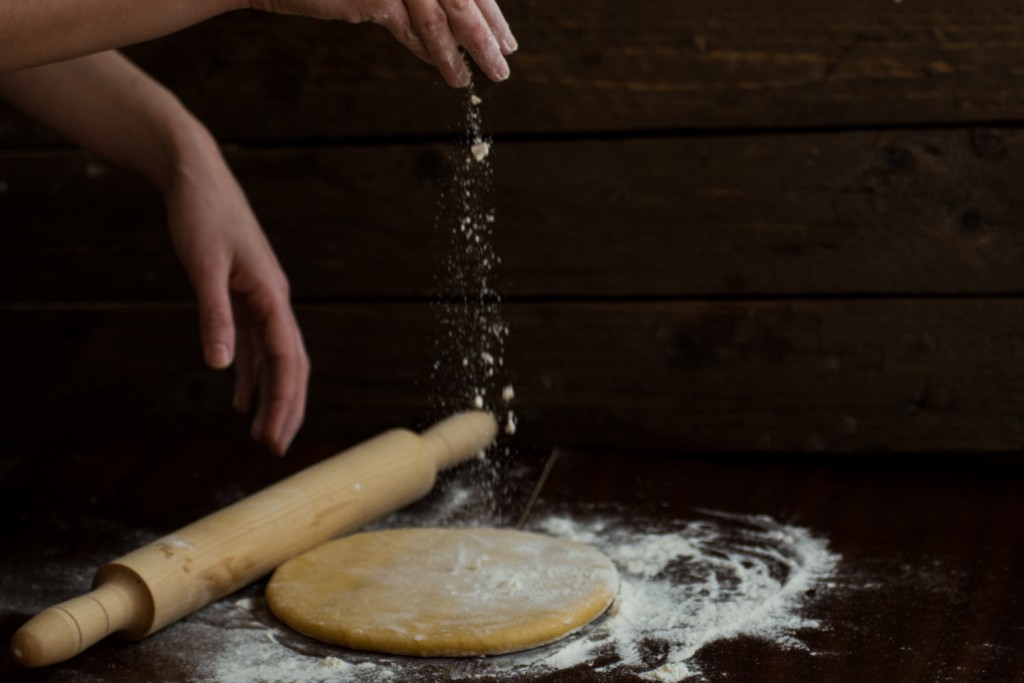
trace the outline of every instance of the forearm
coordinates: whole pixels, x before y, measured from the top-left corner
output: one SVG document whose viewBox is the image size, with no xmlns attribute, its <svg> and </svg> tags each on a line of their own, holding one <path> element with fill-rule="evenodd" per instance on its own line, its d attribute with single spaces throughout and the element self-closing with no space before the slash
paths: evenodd
<svg viewBox="0 0 1024 683">
<path fill-rule="evenodd" d="M 54 62 L 136 43 L 168 34 L 225 12 L 250 6 L 248 0 L 0 0 L 0 72 Z"/>
<path fill-rule="evenodd" d="M 0 74 L 0 94 L 27 113 L 73 141 L 114 163 L 145 175 L 165 190 L 175 181 L 182 168 L 197 159 L 220 159 L 213 141 L 205 129 L 180 103 L 175 96 L 117 52 L 109 51 L 97 54 L 39 67 Z"/>
</svg>

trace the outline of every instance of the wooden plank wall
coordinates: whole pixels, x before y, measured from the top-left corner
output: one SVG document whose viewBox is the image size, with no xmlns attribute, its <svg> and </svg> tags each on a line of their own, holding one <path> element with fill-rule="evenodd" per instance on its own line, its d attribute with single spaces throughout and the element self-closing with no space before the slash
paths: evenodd
<svg viewBox="0 0 1024 683">
<path fill-rule="evenodd" d="M 504 6 L 523 48 L 512 60 L 513 78 L 502 86 L 479 85 L 486 127 L 492 132 L 499 288 L 511 331 L 505 360 L 517 389 L 523 443 L 534 446 L 669 448 L 678 451 L 1015 452 L 1024 444 L 1024 87 L 1024 6 L 1012 1 L 745 0 L 711 3 L 668 0 L 561 2 L 522 0 Z M 422 424 L 427 415 L 438 311 L 431 304 L 448 241 L 433 222 L 464 118 L 464 99 L 378 29 L 240 12 L 126 51 L 170 87 L 219 137 L 287 269 L 315 368 L 305 435 L 356 438 L 393 424 Z M 9 109 L 0 109 L 0 404 L 4 438 L 27 442 L 54 437 L 244 433 L 244 423 L 229 412 L 230 377 L 202 368 L 190 291 L 166 241 L 159 195 L 145 183 L 84 154 Z"/>
</svg>

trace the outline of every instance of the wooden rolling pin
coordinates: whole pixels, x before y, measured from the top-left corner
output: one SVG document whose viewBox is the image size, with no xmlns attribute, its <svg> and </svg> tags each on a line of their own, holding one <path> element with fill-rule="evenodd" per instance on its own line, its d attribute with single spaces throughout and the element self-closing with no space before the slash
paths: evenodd
<svg viewBox="0 0 1024 683">
<path fill-rule="evenodd" d="M 493 416 L 484 412 L 468 412 L 449 417 L 420 435 L 401 429 L 391 430 L 304 470 L 98 569 L 90 593 L 47 609 L 28 621 L 12 638 L 12 651 L 17 660 L 28 667 L 42 666 L 66 660 L 110 634 L 136 641 L 261 577 L 286 560 L 343 533 L 350 532 L 424 496 L 433 487 L 438 471 L 469 459 L 492 441 L 498 429 Z"/>
</svg>

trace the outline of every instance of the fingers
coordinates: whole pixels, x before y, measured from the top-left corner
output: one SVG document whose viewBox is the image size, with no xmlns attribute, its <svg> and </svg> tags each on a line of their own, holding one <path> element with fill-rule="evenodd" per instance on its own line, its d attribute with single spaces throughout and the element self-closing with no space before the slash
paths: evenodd
<svg viewBox="0 0 1024 683">
<path fill-rule="evenodd" d="M 487 76 L 493 81 L 499 82 L 507 79 L 510 73 L 509 68 L 493 30 L 484 18 L 478 5 L 472 0 L 440 0 L 447 13 L 449 24 L 456 40 L 462 45 Z"/>
<path fill-rule="evenodd" d="M 200 331 L 205 361 L 212 367 L 218 369 L 228 368 L 234 358 L 235 330 L 229 294 L 226 269 L 213 267 L 200 272 L 194 279 L 193 285 L 196 291 L 200 320 Z"/>
<path fill-rule="evenodd" d="M 224 368 L 230 365 L 237 352 L 236 381 L 233 403 L 238 412 L 248 412 L 258 382 L 260 401 L 252 428 L 253 438 L 266 444 L 274 454 L 283 456 L 304 419 L 306 392 L 309 374 L 309 361 L 298 326 L 291 311 L 285 284 L 281 288 L 265 285 L 266 291 L 236 300 L 237 314 L 233 313 L 227 278 L 218 276 L 214 273 L 204 275 L 196 285 L 200 316 L 200 326 L 206 362 L 214 368 Z"/>
<path fill-rule="evenodd" d="M 235 410 L 241 414 L 248 413 L 252 404 L 252 399 L 255 392 L 258 373 L 259 356 L 257 351 L 258 346 L 248 310 L 242 301 L 237 296 L 233 302 L 235 314 L 237 337 L 236 359 L 235 363 L 236 375 L 233 403 Z"/>
<path fill-rule="evenodd" d="M 371 15 L 370 20 L 387 28 L 392 36 L 419 58 L 433 66 L 435 62 L 426 46 L 413 29 L 411 19 L 405 5 L 399 0 L 395 0 L 388 5 L 387 9 L 378 11 Z"/>
<path fill-rule="evenodd" d="M 447 83 L 454 87 L 466 87 L 470 82 L 471 74 L 459 49 L 460 44 L 491 80 L 502 81 L 508 78 L 510 71 L 503 51 L 514 49 L 515 41 L 494 0 L 480 0 L 480 7 L 475 0 L 406 0 L 412 27 L 419 36 Z M 498 34 L 505 41 L 505 45 L 499 43 Z"/>
<path fill-rule="evenodd" d="M 260 398 L 252 429 L 253 438 L 264 443 L 277 455 L 283 455 L 293 439 L 303 420 L 310 365 L 298 326 L 285 296 L 275 293 L 265 298 L 258 296 L 250 297 L 249 303 L 253 310 L 258 379 Z"/>
<path fill-rule="evenodd" d="M 501 46 L 501 50 L 504 55 L 510 55 L 518 49 L 518 44 L 508 24 L 495 0 L 477 0 L 477 5 L 482 15 L 490 27 L 496 38 Z"/>
<path fill-rule="evenodd" d="M 299 351 L 298 377 L 299 383 L 294 399 L 290 402 L 291 410 L 283 425 L 281 432 L 285 451 L 304 421 L 308 382 L 311 369 L 309 359 L 297 325 L 295 329 L 297 339 L 296 344 Z"/>
<path fill-rule="evenodd" d="M 267 361 L 261 377 L 263 384 L 260 409 L 262 417 L 261 438 L 275 454 L 284 455 L 304 416 L 304 407 L 309 364 L 295 323 L 289 314 L 286 319 L 272 325 L 267 331 L 268 344 Z"/>
<path fill-rule="evenodd" d="M 434 63 L 447 83 L 453 87 L 466 87 L 471 79 L 471 74 L 460 52 L 455 38 L 449 26 L 448 15 L 437 0 L 406 0 L 413 28 L 425 45 Z"/>
</svg>

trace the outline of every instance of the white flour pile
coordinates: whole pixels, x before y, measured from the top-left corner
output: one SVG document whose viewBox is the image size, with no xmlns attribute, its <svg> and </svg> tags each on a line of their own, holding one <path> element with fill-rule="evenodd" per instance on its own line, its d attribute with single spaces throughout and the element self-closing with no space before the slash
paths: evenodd
<svg viewBox="0 0 1024 683">
<path fill-rule="evenodd" d="M 798 635 L 801 630 L 822 628 L 822 624 L 805 614 L 813 592 L 822 593 L 832 586 L 839 558 L 828 550 L 826 541 L 799 527 L 783 524 L 768 517 L 707 512 L 692 520 L 626 520 L 615 514 L 600 514 L 581 519 L 565 515 L 550 516 L 533 523 L 530 529 L 591 544 L 606 553 L 618 567 L 622 583 L 617 601 L 606 616 L 559 643 L 522 653 L 490 658 L 448 659 L 418 659 L 352 652 L 306 639 L 276 622 L 268 613 L 262 596 L 250 588 L 249 596 L 221 601 L 135 646 L 134 656 L 145 660 L 149 647 L 155 653 L 189 649 L 193 680 L 202 683 L 308 683 L 343 680 L 367 683 L 382 681 L 498 679 L 514 675 L 524 680 L 582 666 L 626 680 L 682 681 L 704 679 L 694 656 L 707 644 L 742 636 L 758 638 L 782 648 L 805 648 Z M 420 525 L 440 525 L 473 497 L 456 488 L 436 516 L 417 518 Z M 389 520 L 388 526 L 403 524 L 411 520 L 399 515 Z"/>
</svg>

